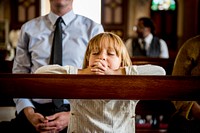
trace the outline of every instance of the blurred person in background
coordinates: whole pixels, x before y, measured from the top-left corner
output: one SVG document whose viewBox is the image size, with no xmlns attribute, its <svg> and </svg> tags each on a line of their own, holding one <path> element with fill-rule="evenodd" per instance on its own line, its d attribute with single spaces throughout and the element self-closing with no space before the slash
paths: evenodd
<svg viewBox="0 0 200 133">
<path fill-rule="evenodd" d="M 133 30 L 136 31 L 137 35 L 137 37 L 128 39 L 125 43 L 126 46 L 130 57 L 144 57 L 163 58 L 169 58 L 168 48 L 166 42 L 155 35 L 155 27 L 153 22 L 150 18 L 146 17 L 142 17 L 138 19 L 137 26 L 134 26 Z"/>
</svg>

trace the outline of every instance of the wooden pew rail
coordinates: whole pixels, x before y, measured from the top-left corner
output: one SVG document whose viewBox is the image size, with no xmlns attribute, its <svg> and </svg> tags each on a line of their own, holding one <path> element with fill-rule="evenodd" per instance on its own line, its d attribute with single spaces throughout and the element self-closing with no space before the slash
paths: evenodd
<svg viewBox="0 0 200 133">
<path fill-rule="evenodd" d="M 137 76 L 115 75 L 109 75 L 105 76 L 101 75 L 64 75 L 55 74 L 51 75 L 47 74 L 0 74 L 0 99 L 23 98 L 60 98 L 83 99 L 117 99 L 121 100 L 134 99 L 139 99 L 140 101 L 136 107 L 136 114 L 145 117 L 150 114 L 154 118 L 159 119 L 158 117 L 162 115 L 166 118 L 169 118 L 173 110 L 172 105 L 169 104 L 170 100 L 199 100 L 200 88 L 200 77 L 196 76 L 191 77 L 185 76 Z M 164 125 L 164 126 L 155 128 L 144 126 L 136 123 L 136 133 L 161 133 L 159 132 L 166 133 L 166 119 Z"/>
<path fill-rule="evenodd" d="M 198 76 L 141 76 L 113 75 L 105 75 L 107 76 L 99 75 L 64 75 L 55 74 L 51 75 L 47 74 L 0 74 L 0 98 L 26 97 L 31 98 L 58 98 L 89 99 L 129 99 L 152 100 L 199 100 L 200 88 L 200 83 L 199 85 L 200 77 Z"/>
</svg>

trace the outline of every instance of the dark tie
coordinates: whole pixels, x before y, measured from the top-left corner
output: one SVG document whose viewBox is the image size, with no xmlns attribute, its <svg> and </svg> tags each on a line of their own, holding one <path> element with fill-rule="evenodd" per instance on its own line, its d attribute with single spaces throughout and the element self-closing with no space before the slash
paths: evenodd
<svg viewBox="0 0 200 133">
<path fill-rule="evenodd" d="M 62 65 L 62 28 L 61 24 L 63 20 L 61 19 L 63 18 L 59 17 L 56 22 L 55 24 L 56 26 L 54 33 L 53 44 L 52 48 L 51 59 L 50 64 L 57 64 Z"/>
<path fill-rule="evenodd" d="M 142 39 L 142 43 L 143 47 L 142 51 L 144 56 L 146 56 L 146 51 L 145 46 L 146 48 L 146 43 L 144 39 Z"/>
<path fill-rule="evenodd" d="M 52 48 L 51 59 L 50 64 L 57 64 L 62 65 L 62 28 L 61 24 L 63 21 L 61 17 L 59 17 L 56 22 L 55 24 L 56 26 L 54 33 L 53 44 Z M 55 106 L 55 110 L 59 110 L 59 109 L 63 104 L 63 99 L 52 99 L 52 101 Z"/>
</svg>

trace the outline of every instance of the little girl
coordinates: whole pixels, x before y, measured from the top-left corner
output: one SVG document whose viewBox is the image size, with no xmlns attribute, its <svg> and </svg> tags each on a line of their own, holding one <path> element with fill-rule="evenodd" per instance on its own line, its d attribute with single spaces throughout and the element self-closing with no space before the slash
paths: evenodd
<svg viewBox="0 0 200 133">
<path fill-rule="evenodd" d="M 137 66 L 133 65 L 123 42 L 120 37 L 110 32 L 105 32 L 95 36 L 90 40 L 87 48 L 83 65 L 83 69 L 79 70 L 72 66 L 66 66 L 52 65 L 44 66 L 38 69 L 35 73 L 58 74 L 85 74 L 108 75 L 165 75 L 165 70 L 161 67 L 153 65 L 143 65 Z M 68 126 L 68 133 L 105 133 L 135 133 L 135 108 L 138 100 L 125 100 L 103 99 L 69 99 L 71 108 L 70 117 L 70 122 Z"/>
</svg>

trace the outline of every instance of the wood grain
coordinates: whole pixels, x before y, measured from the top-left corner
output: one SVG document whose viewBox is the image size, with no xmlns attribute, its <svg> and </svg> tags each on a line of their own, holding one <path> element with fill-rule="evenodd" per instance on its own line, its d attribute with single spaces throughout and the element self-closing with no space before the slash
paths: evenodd
<svg viewBox="0 0 200 133">
<path fill-rule="evenodd" d="M 0 74 L 0 98 L 57 98 L 80 99 L 129 99 L 152 100 L 200 100 L 200 77 L 198 76 L 186 77 L 188 76 L 136 76 L 114 75 L 109 75 L 105 76 L 101 75 L 77 75 L 41 74 Z"/>
</svg>

